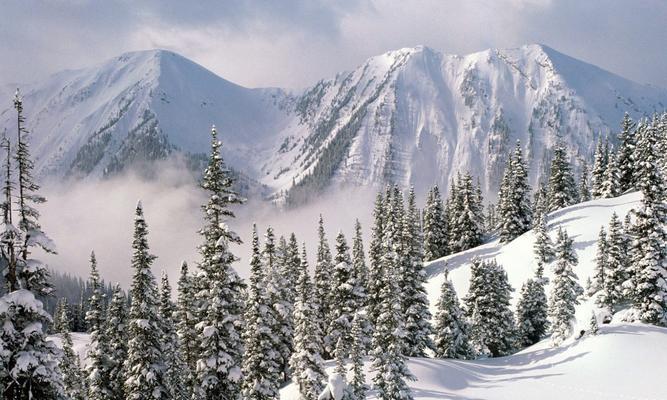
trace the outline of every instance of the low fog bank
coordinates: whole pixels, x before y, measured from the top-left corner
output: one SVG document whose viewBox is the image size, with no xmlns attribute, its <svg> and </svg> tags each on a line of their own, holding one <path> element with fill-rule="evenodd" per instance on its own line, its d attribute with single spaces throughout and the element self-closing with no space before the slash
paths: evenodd
<svg viewBox="0 0 667 400">
<path fill-rule="evenodd" d="M 49 201 L 40 207 L 42 227 L 57 244 L 58 255 L 46 255 L 42 257 L 52 269 L 84 277 L 88 277 L 89 267 L 88 261 L 91 250 L 95 251 L 101 276 L 108 282 L 119 282 L 124 288 L 128 288 L 132 275 L 130 264 L 134 212 L 137 202 L 141 199 L 149 229 L 149 243 L 152 253 L 158 256 L 153 269 L 155 275 L 159 277 L 161 270 L 166 270 L 174 287 L 178 276 L 181 262 L 186 261 L 193 267 L 198 260 L 197 247 L 201 241 L 197 232 L 202 224 L 201 204 L 205 203 L 206 195 L 197 185 L 196 179 L 183 165 L 165 162 L 158 170 L 157 176 L 149 180 L 133 172 L 97 182 L 44 183 L 43 191 Z M 331 191 L 318 200 L 297 209 L 282 210 L 271 204 L 257 200 L 250 200 L 235 210 L 237 218 L 228 223 L 243 238 L 244 244 L 234 247 L 233 251 L 241 260 L 234 266 L 242 277 L 248 277 L 252 223 L 256 223 L 262 240 L 267 227 L 272 225 L 277 237 L 295 232 L 300 243 L 306 241 L 311 264 L 314 258 L 317 241 L 317 223 L 320 212 L 324 217 L 327 234 L 333 251 L 337 232 L 342 230 L 351 244 L 355 218 L 359 218 L 363 226 L 365 239 L 369 237 L 371 213 L 376 189 L 351 188 Z"/>
</svg>

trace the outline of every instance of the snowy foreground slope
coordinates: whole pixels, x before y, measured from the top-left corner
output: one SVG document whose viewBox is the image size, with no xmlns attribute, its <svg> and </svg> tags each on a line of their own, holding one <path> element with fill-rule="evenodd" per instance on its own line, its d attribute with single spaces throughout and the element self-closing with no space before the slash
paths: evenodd
<svg viewBox="0 0 667 400">
<path fill-rule="evenodd" d="M 417 378 L 410 386 L 416 399 L 508 400 L 556 399 L 581 400 L 606 399 L 667 399 L 667 388 L 664 384 L 664 363 L 667 358 L 667 329 L 640 324 L 615 323 L 608 325 L 602 325 L 598 336 L 568 341 L 561 347 L 551 348 L 548 339 L 511 356 L 493 359 L 472 361 L 444 360 L 412 358 L 407 365 Z M 485 259 L 494 258 L 507 269 L 509 281 L 515 289 L 512 303 L 516 304 L 520 287 L 534 273 L 533 232 L 528 232 L 512 242 L 502 246 L 497 239 L 476 248 L 431 262 L 427 266 L 428 279 L 427 288 L 431 305 L 435 305 L 444 277 L 442 273 L 447 267 L 459 297 L 467 293 L 470 275 L 469 262 L 475 256 Z M 607 225 L 614 211 L 622 219 L 630 209 L 638 207 L 641 193 L 632 193 L 617 198 L 596 200 L 568 207 L 550 214 L 548 229 L 553 239 L 559 227 L 565 228 L 573 239 L 579 263 L 575 270 L 583 287 L 585 279 L 593 275 L 597 236 L 601 225 Z M 592 304 L 586 301 L 577 308 L 577 317 L 582 328 L 589 323 Z M 296 399 L 296 387 L 291 385 L 283 389 L 281 399 Z M 551 272 L 548 267 L 544 273 L 551 278 Z M 367 371 L 369 383 L 372 375 Z"/>
</svg>

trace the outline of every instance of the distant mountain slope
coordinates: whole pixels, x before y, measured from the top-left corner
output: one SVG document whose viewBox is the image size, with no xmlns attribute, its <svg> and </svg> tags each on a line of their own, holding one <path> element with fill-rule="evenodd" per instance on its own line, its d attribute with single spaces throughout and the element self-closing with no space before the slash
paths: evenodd
<svg viewBox="0 0 667 400">
<path fill-rule="evenodd" d="M 181 56 L 162 50 L 128 53 L 93 68 L 63 72 L 24 88 L 26 109 L 39 174 L 63 177 L 98 177 L 117 172 L 134 163 L 155 160 L 179 152 L 196 162 L 207 149 L 210 124 L 218 124 L 227 161 L 241 174 L 266 186 L 276 199 L 286 199 L 297 203 L 337 184 L 378 185 L 388 182 L 416 185 L 419 193 L 435 182 L 445 188 L 459 170 L 469 170 L 479 177 L 486 193 L 495 194 L 508 151 L 520 139 L 531 167 L 531 179 L 534 183 L 546 167 L 551 147 L 560 135 L 574 158 L 591 158 L 596 138 L 615 130 L 626 110 L 636 118 L 667 108 L 667 90 L 635 83 L 541 45 L 529 45 L 514 49 L 492 49 L 464 56 L 441 54 L 425 47 L 405 48 L 371 58 L 351 72 L 340 73 L 301 92 L 278 89 L 249 89 L 233 84 Z M 10 87 L 1 88 L 0 128 L 13 132 Z"/>
</svg>

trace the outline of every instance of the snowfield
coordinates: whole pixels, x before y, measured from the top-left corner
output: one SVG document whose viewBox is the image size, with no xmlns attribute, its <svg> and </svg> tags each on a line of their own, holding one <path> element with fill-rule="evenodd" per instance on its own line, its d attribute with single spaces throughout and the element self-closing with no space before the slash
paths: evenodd
<svg viewBox="0 0 667 400">
<path fill-rule="evenodd" d="M 411 358 L 407 364 L 417 380 L 410 383 L 415 399 L 508 400 L 557 399 L 578 400 L 615 399 L 654 400 L 667 399 L 667 388 L 664 384 L 664 364 L 667 359 L 667 329 L 641 324 L 625 324 L 616 321 L 608 325 L 601 325 L 598 336 L 585 336 L 578 340 L 572 338 L 560 347 L 552 348 L 548 339 L 509 357 L 471 361 Z M 512 301 L 516 304 L 521 286 L 525 280 L 533 276 L 536 265 L 533 254 L 534 235 L 531 231 L 502 246 L 496 238 L 476 248 L 445 257 L 427 264 L 428 281 L 427 288 L 432 314 L 444 278 L 443 271 L 447 268 L 460 298 L 468 292 L 470 274 L 469 261 L 476 256 L 485 259 L 495 258 L 506 270 L 511 284 L 515 290 Z M 613 213 L 617 213 L 622 220 L 631 209 L 640 207 L 641 193 L 631 193 L 617 198 L 595 200 L 568 207 L 549 214 L 548 229 L 553 240 L 559 227 L 563 227 L 574 240 L 574 246 L 579 262 L 575 270 L 583 287 L 586 279 L 593 276 L 597 237 L 601 226 L 606 227 Z M 588 326 L 593 305 L 590 299 L 578 306 L 576 332 Z M 297 387 L 289 385 L 280 392 L 283 400 L 298 399 Z M 370 361 L 366 361 L 367 382 L 371 383 Z M 544 274 L 551 279 L 552 273 L 547 266 Z M 368 398 L 376 398 L 371 390 Z"/>
</svg>

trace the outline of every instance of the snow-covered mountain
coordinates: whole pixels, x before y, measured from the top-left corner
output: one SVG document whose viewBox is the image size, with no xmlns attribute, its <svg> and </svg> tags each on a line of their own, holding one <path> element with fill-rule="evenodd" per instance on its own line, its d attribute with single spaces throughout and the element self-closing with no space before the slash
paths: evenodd
<svg viewBox="0 0 667 400">
<path fill-rule="evenodd" d="M 61 176 L 101 176 L 124 168 L 131 162 L 162 158 L 173 152 L 183 152 L 195 161 L 207 150 L 209 125 L 218 124 L 225 145 L 224 156 L 235 169 L 266 186 L 277 198 L 286 197 L 297 202 L 335 184 L 365 185 L 392 182 L 415 185 L 420 193 L 435 182 L 445 188 L 458 171 L 468 170 L 479 177 L 486 192 L 495 193 L 509 149 L 520 139 L 531 167 L 531 180 L 535 182 L 544 169 L 551 147 L 560 135 L 574 157 L 591 158 L 597 136 L 615 131 L 625 110 L 638 117 L 667 109 L 667 90 L 635 83 L 541 45 L 529 45 L 514 49 L 492 49 L 464 56 L 444 55 L 422 46 L 397 50 L 370 59 L 356 69 L 322 81 L 301 92 L 278 89 L 246 89 L 225 80 L 189 60 L 169 52 L 157 50 L 124 54 L 97 67 L 75 71 L 64 71 L 40 83 L 27 86 L 25 98 L 29 127 L 34 134 L 33 147 L 40 173 Z M 0 126 L 12 130 L 11 94 L 6 94 L 0 108 Z M 12 93 L 7 87 L 0 92 Z"/>
</svg>

